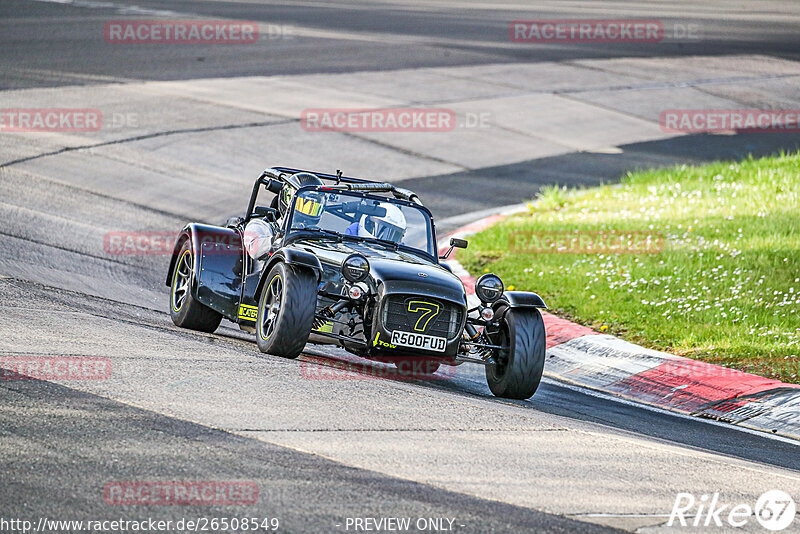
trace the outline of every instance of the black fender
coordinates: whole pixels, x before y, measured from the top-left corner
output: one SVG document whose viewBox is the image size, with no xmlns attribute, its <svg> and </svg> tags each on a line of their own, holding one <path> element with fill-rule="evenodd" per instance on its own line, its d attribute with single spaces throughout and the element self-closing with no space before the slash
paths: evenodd
<svg viewBox="0 0 800 534">
<path fill-rule="evenodd" d="M 505 291 L 498 302 L 507 304 L 511 308 L 537 308 L 548 309 L 542 298 L 536 293 L 524 291 Z"/>
<path fill-rule="evenodd" d="M 191 224 L 183 228 L 179 234 L 176 240 L 172 254 L 166 278 L 166 286 L 171 287 L 176 262 L 178 258 L 178 255 L 185 241 L 191 236 Z"/>
<path fill-rule="evenodd" d="M 286 247 L 278 250 L 268 259 L 262 270 L 260 278 L 254 294 L 255 303 L 259 301 L 260 295 L 266 280 L 267 275 L 276 263 L 281 262 L 297 267 L 313 271 L 318 282 L 322 272 L 322 265 L 318 257 L 312 253 L 308 251 L 290 247 Z"/>
<path fill-rule="evenodd" d="M 243 258 L 243 246 L 241 233 L 234 229 L 196 223 L 190 223 L 180 233 L 175 246 L 165 284 L 171 286 L 174 269 L 180 250 L 187 239 L 191 240 L 195 260 L 193 266 L 194 273 L 193 282 L 190 289 L 194 298 L 208 307 L 217 311 L 229 319 L 235 319 L 241 290 Z"/>
</svg>

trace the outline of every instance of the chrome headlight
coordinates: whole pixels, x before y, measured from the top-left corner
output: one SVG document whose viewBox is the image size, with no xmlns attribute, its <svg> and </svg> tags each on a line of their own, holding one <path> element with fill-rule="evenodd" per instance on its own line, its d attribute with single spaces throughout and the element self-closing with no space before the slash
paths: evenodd
<svg viewBox="0 0 800 534">
<path fill-rule="evenodd" d="M 488 273 L 481 276 L 476 283 L 475 288 L 475 292 L 479 299 L 484 303 L 491 304 L 499 300 L 503 293 L 504 289 L 503 283 L 499 277 L 492 273 Z"/>
<path fill-rule="evenodd" d="M 366 279 L 369 273 L 370 269 L 369 263 L 364 256 L 356 253 L 357 254 L 352 254 L 345 259 L 342 265 L 342 274 L 349 282 L 354 283 L 360 282 Z"/>
</svg>

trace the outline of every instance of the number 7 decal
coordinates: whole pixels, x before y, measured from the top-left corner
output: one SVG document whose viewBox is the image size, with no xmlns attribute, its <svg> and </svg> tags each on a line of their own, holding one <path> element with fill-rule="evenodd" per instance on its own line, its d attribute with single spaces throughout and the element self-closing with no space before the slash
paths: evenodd
<svg viewBox="0 0 800 534">
<path fill-rule="evenodd" d="M 411 313 L 421 313 L 414 327 L 414 331 L 422 332 L 426 331 L 429 323 L 434 318 L 440 313 L 440 307 L 438 304 L 421 301 L 410 301 L 408 304 L 408 311 Z"/>
</svg>

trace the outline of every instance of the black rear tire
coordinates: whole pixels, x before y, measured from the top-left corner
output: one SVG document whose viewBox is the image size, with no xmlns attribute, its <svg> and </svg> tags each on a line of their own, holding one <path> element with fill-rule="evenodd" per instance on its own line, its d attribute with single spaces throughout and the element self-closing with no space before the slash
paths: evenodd
<svg viewBox="0 0 800 534">
<path fill-rule="evenodd" d="M 192 295 L 191 287 L 194 282 L 194 256 L 191 242 L 188 238 L 184 243 L 178 255 L 172 275 L 172 279 L 170 295 L 170 315 L 175 325 L 184 328 L 211 333 L 217 329 L 222 319 L 222 315 L 199 302 Z"/>
<path fill-rule="evenodd" d="M 317 282 L 312 270 L 294 268 L 281 262 L 276 264 L 268 274 L 259 301 L 256 338 L 258 346 L 262 352 L 288 358 L 295 358 L 300 355 L 308 340 L 313 324 L 317 300 Z"/>
<path fill-rule="evenodd" d="M 536 392 L 542 377 L 544 367 L 546 343 L 544 323 L 539 311 L 535 309 L 509 309 L 505 312 L 500 331 L 492 337 L 496 344 L 509 345 L 509 350 L 495 353 L 496 366 L 486 366 L 486 377 L 490 389 L 495 396 L 505 398 L 522 400 L 530 398 Z"/>
</svg>

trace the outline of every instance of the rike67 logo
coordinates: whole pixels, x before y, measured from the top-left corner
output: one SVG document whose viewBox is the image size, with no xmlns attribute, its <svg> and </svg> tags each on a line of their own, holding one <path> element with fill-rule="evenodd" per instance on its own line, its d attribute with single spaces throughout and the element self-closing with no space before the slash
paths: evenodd
<svg viewBox="0 0 800 534">
<path fill-rule="evenodd" d="M 673 527 L 691 527 L 706 530 L 710 528 L 721 528 L 727 531 L 731 528 L 739 529 L 747 526 L 754 517 L 763 528 L 775 532 L 784 530 L 792 526 L 796 513 L 796 503 L 789 494 L 781 490 L 770 490 L 761 495 L 753 507 L 748 503 L 739 503 L 735 504 L 721 502 L 719 493 L 701 495 L 699 499 L 689 493 L 678 493 L 666 526 Z"/>
</svg>

